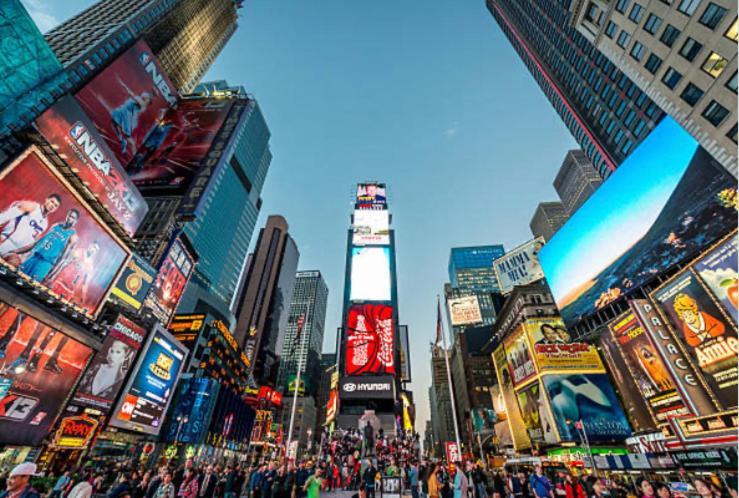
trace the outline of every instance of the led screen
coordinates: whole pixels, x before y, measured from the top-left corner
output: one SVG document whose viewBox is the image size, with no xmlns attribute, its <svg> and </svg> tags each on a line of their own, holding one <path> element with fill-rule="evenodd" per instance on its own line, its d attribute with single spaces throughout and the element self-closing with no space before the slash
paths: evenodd
<svg viewBox="0 0 739 498">
<path fill-rule="evenodd" d="M 368 210 L 377 209 L 382 210 L 387 209 L 386 190 L 385 184 L 377 183 L 361 183 L 363 184 L 358 184 L 355 205 L 356 210 Z"/>
<path fill-rule="evenodd" d="M 346 375 L 375 374 L 395 374 L 395 334 L 393 320 L 393 307 L 380 304 L 372 305 L 366 304 L 364 305 L 351 305 L 348 311 L 347 322 L 346 355 Z"/>
<path fill-rule="evenodd" d="M 355 210 L 353 217 L 353 237 L 352 241 L 354 245 L 386 245 L 390 243 L 389 230 L 389 215 L 387 211 L 383 210 Z"/>
<path fill-rule="evenodd" d="M 540 251 L 539 259 L 566 324 L 574 323 L 615 301 L 674 265 L 695 254 L 736 227 L 736 211 L 729 199 L 736 190 L 736 183 L 683 128 L 667 116 L 628 158 L 568 221 Z"/>
<path fill-rule="evenodd" d="M 182 242 L 177 237 L 171 245 L 169 250 L 160 267 L 155 281 L 146 299 L 145 304 L 162 323 L 167 324 L 176 309 L 185 287 L 194 268 L 194 259 L 185 248 Z"/>
<path fill-rule="evenodd" d="M 147 261 L 133 253 L 132 256 L 121 273 L 111 291 L 109 299 L 136 311 L 140 309 L 147 294 L 156 276 L 156 272 Z"/>
<path fill-rule="evenodd" d="M 389 247 L 352 247 L 350 301 L 389 301 L 391 297 L 390 252 Z"/>
</svg>

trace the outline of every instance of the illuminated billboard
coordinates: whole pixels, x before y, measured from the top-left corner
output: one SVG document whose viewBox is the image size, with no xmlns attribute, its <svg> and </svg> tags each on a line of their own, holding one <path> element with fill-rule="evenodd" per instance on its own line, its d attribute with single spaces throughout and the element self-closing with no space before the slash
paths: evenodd
<svg viewBox="0 0 739 498">
<path fill-rule="evenodd" d="M 498 381 L 499 389 L 502 396 L 508 431 L 503 430 L 499 431 L 499 427 L 496 426 L 496 434 L 507 438 L 509 431 L 515 450 L 521 450 L 531 448 L 531 442 L 528 436 L 527 430 L 519 406 L 510 371 L 506 357 L 506 352 L 502 343 L 494 351 L 492 355 Z"/>
<path fill-rule="evenodd" d="M 130 179 L 89 118 L 72 97 L 66 96 L 36 119 L 35 126 L 82 182 L 129 235 L 133 236 L 148 211 L 148 205 Z"/>
<path fill-rule="evenodd" d="M 736 226 L 737 211 L 729 198 L 736 193 L 736 181 L 679 125 L 671 118 L 665 117 L 640 145 L 587 201 L 571 216 L 567 222 L 540 251 L 539 259 L 564 321 L 570 325 L 617 300 L 676 264 L 695 255 L 709 244 L 725 235 Z"/>
<path fill-rule="evenodd" d="M 129 430 L 155 435 L 159 434 L 165 413 L 173 395 L 188 350 L 158 324 L 150 335 L 133 372 L 113 413 L 109 425 Z"/>
<path fill-rule="evenodd" d="M 504 255 L 493 261 L 493 267 L 500 287 L 501 293 L 506 294 L 513 290 L 513 286 L 519 286 L 528 284 L 543 278 L 544 274 L 538 260 L 538 254 L 545 242 L 542 237 L 538 237 L 509 251 Z"/>
<path fill-rule="evenodd" d="M 548 317 L 546 318 L 525 318 L 524 327 L 533 349 L 534 357 L 540 373 L 547 371 L 579 370 L 577 371 L 590 370 L 600 372 L 605 371 L 597 351 L 594 346 L 584 342 L 572 341 L 560 317 Z"/>
<path fill-rule="evenodd" d="M 393 308 L 387 305 L 377 304 L 370 304 L 360 305 L 356 304 L 350 306 L 347 315 L 346 357 L 346 375 L 377 374 L 395 374 L 395 335 L 393 319 Z"/>
<path fill-rule="evenodd" d="M 127 168 L 135 184 L 139 186 L 163 186 L 183 188 L 188 186 L 214 142 L 217 134 L 227 117 L 234 101 L 230 99 L 184 99 L 174 108 L 167 111 L 163 118 L 155 123 L 147 133 Z"/>
<path fill-rule="evenodd" d="M 51 429 L 67 398 L 93 353 L 91 348 L 56 330 L 7 303 L 0 301 L 0 349 L 5 367 L 0 382 L 0 444 L 38 446 Z"/>
<path fill-rule="evenodd" d="M 173 241 L 161 264 L 155 281 L 146 299 L 145 304 L 164 325 L 168 323 L 177 306 L 195 265 L 194 257 L 187 250 L 178 236 Z"/>
<path fill-rule="evenodd" d="M 447 300 L 452 326 L 483 323 L 483 319 L 480 308 L 478 298 L 476 295 L 461 297 Z"/>
<path fill-rule="evenodd" d="M 58 173 L 37 148 L 30 147 L 0 173 L 0 260 L 47 289 L 58 298 L 70 304 L 89 317 L 94 317 L 113 283 L 117 274 L 128 258 L 129 251 Z"/>
<path fill-rule="evenodd" d="M 522 326 L 519 326 L 504 339 L 503 343 L 505 350 L 506 358 L 510 372 L 513 385 L 517 387 L 521 385 L 537 374 L 536 370 L 527 339 Z"/>
<path fill-rule="evenodd" d="M 360 210 L 387 210 L 386 187 L 384 183 L 363 183 L 362 184 L 358 184 L 355 202 L 355 209 Z"/>
<path fill-rule="evenodd" d="M 737 324 L 737 312 L 739 308 L 739 274 L 737 270 L 739 263 L 737 256 L 737 245 L 738 239 L 736 233 L 701 257 L 693 267 L 713 295 L 719 302 L 729 317 Z"/>
<path fill-rule="evenodd" d="M 522 418 L 530 440 L 537 443 L 557 443 L 558 441 L 556 430 L 548 409 L 545 392 L 541 387 L 541 381 L 537 380 L 518 391 L 516 395 Z"/>
<path fill-rule="evenodd" d="M 135 311 L 140 309 L 147 294 L 156 276 L 156 272 L 147 261 L 134 253 L 131 257 L 118 278 L 109 295 L 109 299 L 117 303 L 125 306 Z"/>
<path fill-rule="evenodd" d="M 352 247 L 350 294 L 350 301 L 391 301 L 391 285 L 390 252 L 389 247 Z"/>
<path fill-rule="evenodd" d="M 353 234 L 352 243 L 359 246 L 364 245 L 386 245 L 390 243 L 389 230 L 389 213 L 385 210 L 355 210 L 353 217 Z"/>
<path fill-rule="evenodd" d="M 78 92 L 76 97 L 82 108 L 93 121 L 110 148 L 125 167 L 133 158 L 151 131 L 165 115 L 167 110 L 176 104 L 177 100 L 176 90 L 151 50 L 144 41 L 140 40 L 109 65 Z"/>
</svg>

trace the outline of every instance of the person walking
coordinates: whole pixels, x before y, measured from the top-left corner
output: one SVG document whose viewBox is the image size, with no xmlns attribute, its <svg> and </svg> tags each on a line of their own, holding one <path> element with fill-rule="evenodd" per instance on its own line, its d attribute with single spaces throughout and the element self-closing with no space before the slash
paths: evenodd
<svg viewBox="0 0 739 498">
<path fill-rule="evenodd" d="M 307 494 L 307 498 L 320 498 L 320 490 L 323 485 L 323 480 L 321 477 L 322 471 L 320 467 L 316 465 L 315 473 L 309 477 L 304 486 L 304 488 Z"/>
<path fill-rule="evenodd" d="M 567 473 L 565 477 L 564 490 L 565 488 L 566 498 L 587 498 L 585 491 L 581 483 L 573 478 L 572 474 Z"/>
<path fill-rule="evenodd" d="M 172 475 L 169 471 L 165 470 L 160 473 L 162 474 L 161 481 L 154 492 L 153 498 L 175 498 L 175 487 L 173 482 Z"/>
<path fill-rule="evenodd" d="M 372 460 L 366 459 L 366 468 L 362 477 L 362 480 L 364 485 L 367 498 L 375 498 L 375 480 L 377 473 L 377 469 L 376 469 Z"/>
<path fill-rule="evenodd" d="M 531 491 L 534 495 L 535 498 L 553 498 L 554 496 L 553 487 L 551 482 L 544 474 L 541 465 L 537 465 L 535 468 L 535 472 L 530 476 L 529 484 Z"/>
<path fill-rule="evenodd" d="M 409 484 L 411 491 L 412 498 L 419 498 L 419 471 L 414 461 L 410 466 L 408 472 L 408 478 Z"/>
<path fill-rule="evenodd" d="M 10 473 L 7 478 L 6 489 L 0 494 L 0 498 L 40 498 L 39 493 L 30 485 L 30 477 L 37 475 L 37 467 L 35 463 L 25 462 L 16 466 Z"/>
<path fill-rule="evenodd" d="M 438 474 L 440 470 L 440 465 L 436 464 L 433 469 L 430 473 L 428 477 L 427 482 L 428 494 L 429 498 L 441 498 L 441 484 L 438 477 Z"/>
<path fill-rule="evenodd" d="M 198 482 L 196 473 L 193 467 L 185 470 L 182 483 L 178 491 L 177 496 L 180 498 L 198 498 Z"/>
</svg>

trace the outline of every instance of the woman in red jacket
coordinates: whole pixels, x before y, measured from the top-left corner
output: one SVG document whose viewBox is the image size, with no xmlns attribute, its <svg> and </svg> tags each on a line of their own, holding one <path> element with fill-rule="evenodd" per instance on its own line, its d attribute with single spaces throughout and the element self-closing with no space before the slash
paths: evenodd
<svg viewBox="0 0 739 498">
<path fill-rule="evenodd" d="M 587 497 L 583 488 L 579 481 L 577 481 L 573 478 L 572 474 L 568 473 L 565 478 L 565 486 L 566 498 L 587 498 Z"/>
</svg>

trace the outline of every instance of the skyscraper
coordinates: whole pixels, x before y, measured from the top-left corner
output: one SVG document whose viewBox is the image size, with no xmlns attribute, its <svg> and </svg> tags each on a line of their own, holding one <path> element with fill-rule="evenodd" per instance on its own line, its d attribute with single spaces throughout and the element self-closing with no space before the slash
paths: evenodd
<svg viewBox="0 0 739 498">
<path fill-rule="evenodd" d="M 240 291 L 235 310 L 236 317 L 235 338 L 245 351 L 250 364 L 251 371 L 256 382 L 274 387 L 276 383 L 279 358 L 288 320 L 288 311 L 292 298 L 299 255 L 296 244 L 288 232 L 288 224 L 282 216 L 272 214 L 267 220 L 265 227 L 261 229 L 254 253 L 249 259 L 243 286 Z"/>
<path fill-rule="evenodd" d="M 452 407 L 444 355 L 444 350 L 437 346 L 433 346 L 431 351 L 432 355 L 432 361 L 431 365 L 432 371 L 431 385 L 429 388 L 429 397 L 432 426 L 434 433 L 434 440 L 437 446 L 436 450 L 438 455 L 443 455 L 444 447 L 444 442 L 451 442 L 455 441 L 454 419 L 452 412 Z"/>
<path fill-rule="evenodd" d="M 663 116 L 663 111 L 603 54 L 569 23 L 569 7 L 571 0 L 541 2 L 537 0 L 487 0 L 488 8 L 520 57 L 600 175 L 605 178 L 615 169 Z"/>
<path fill-rule="evenodd" d="M 568 215 L 571 216 L 590 196 L 602 183 L 602 179 L 582 150 L 571 150 L 567 153 L 553 184 Z"/>
<path fill-rule="evenodd" d="M 536 237 L 541 236 L 547 241 L 561 228 L 568 219 L 568 215 L 562 203 L 558 201 L 539 203 L 537 207 L 530 223 L 530 227 L 532 234 Z"/>
</svg>

